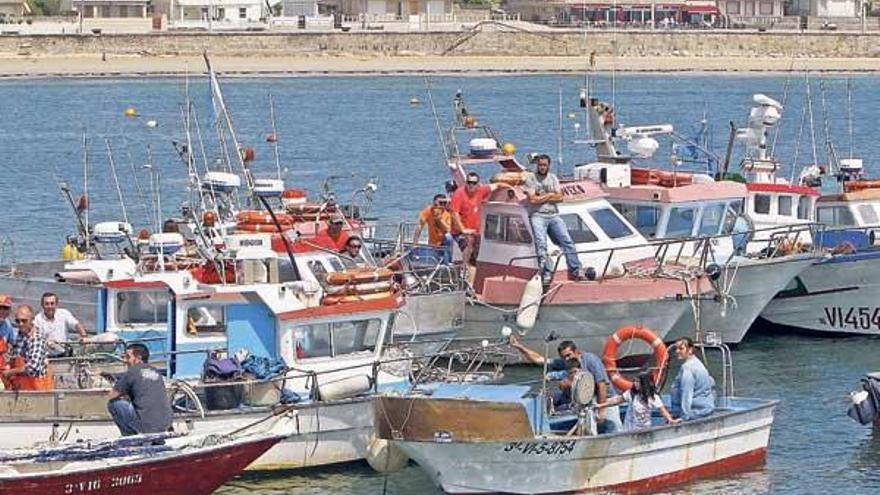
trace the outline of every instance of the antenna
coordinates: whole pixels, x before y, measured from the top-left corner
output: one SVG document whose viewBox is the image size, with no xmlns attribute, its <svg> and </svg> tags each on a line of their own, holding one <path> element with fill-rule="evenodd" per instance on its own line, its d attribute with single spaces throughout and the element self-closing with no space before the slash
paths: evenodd
<svg viewBox="0 0 880 495">
<path fill-rule="evenodd" d="M 272 130 L 272 138 L 271 140 L 276 168 L 277 176 L 277 180 L 282 180 L 282 172 L 280 163 L 280 159 L 278 141 L 279 141 L 278 137 L 275 114 L 274 99 L 270 90 L 268 97 Z"/>
<path fill-rule="evenodd" d="M 105 144 L 107 152 L 109 168 L 110 167 L 120 204 L 123 220 L 126 223 L 130 223 L 128 217 L 120 184 L 114 160 L 113 158 L 111 142 L 109 138 L 105 138 Z"/>
<path fill-rule="evenodd" d="M 558 89 L 558 124 L 557 147 L 557 158 L 558 166 L 557 170 L 561 170 L 562 165 L 564 164 L 563 151 L 563 94 L 561 83 Z"/>
<path fill-rule="evenodd" d="M 849 143 L 849 158 L 854 158 L 854 144 L 853 121 L 853 111 L 852 88 L 852 82 L 851 78 L 847 78 L 846 82 L 848 105 L 848 121 Z"/>
<path fill-rule="evenodd" d="M 86 199 L 85 209 L 83 213 L 84 217 L 84 223 L 86 231 L 84 237 L 86 252 L 90 252 L 91 243 L 90 236 L 88 232 L 89 226 L 89 220 L 90 202 L 88 194 L 88 168 L 89 164 L 88 145 L 87 131 L 85 126 L 83 126 L 82 133 L 82 154 L 83 176 L 83 194 Z"/>
</svg>

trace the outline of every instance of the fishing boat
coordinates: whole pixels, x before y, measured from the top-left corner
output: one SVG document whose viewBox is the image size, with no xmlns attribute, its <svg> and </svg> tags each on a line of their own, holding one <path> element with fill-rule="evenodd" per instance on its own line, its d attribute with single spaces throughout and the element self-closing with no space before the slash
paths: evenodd
<svg viewBox="0 0 880 495">
<path fill-rule="evenodd" d="M 558 493 L 617 493 L 650 492 L 701 478 L 723 476 L 762 465 L 766 457 L 776 401 L 733 397 L 727 387 L 714 413 L 704 418 L 670 424 L 655 416 L 650 428 L 607 434 L 595 434 L 587 418 L 591 416 L 594 387 L 591 374 L 576 378 L 572 388 L 573 410 L 563 414 L 553 414 L 543 393 L 533 391 L 529 385 L 463 385 L 418 386 L 406 395 L 384 395 L 378 400 L 376 409 L 378 434 L 413 459 L 444 492 L 458 494 L 499 493 L 545 494 Z"/>
<path fill-rule="evenodd" d="M 452 345 L 471 345 L 484 339 L 496 339 L 500 328 L 516 321 L 527 345 L 540 345 L 544 335 L 552 330 L 562 338 L 574 340 L 581 349 L 601 354 L 606 337 L 620 327 L 643 324 L 663 338 L 691 305 L 685 296 L 707 290 L 698 270 L 655 259 L 656 249 L 609 204 L 606 193 L 590 180 L 568 179 L 561 182 L 563 201 L 558 204 L 559 214 L 568 228 L 588 280 L 572 282 L 566 278 L 567 268 L 555 245 L 547 247 L 555 261 L 553 280 L 548 289 L 543 290 L 529 217 L 528 204 L 522 185 L 526 169 L 510 151 L 512 145 L 501 146 L 494 130 L 477 122 L 473 114 L 467 110 L 460 92 L 454 99 L 456 121 L 447 132 L 447 164 L 456 183 L 462 186 L 469 168 L 494 165 L 492 181 L 506 186 L 496 189 L 485 201 L 482 208 L 480 247 L 473 274 L 474 298 L 465 310 L 465 323 Z M 633 354 L 646 350 L 637 345 Z M 516 361 L 520 356 L 512 355 L 507 358 Z"/>
<path fill-rule="evenodd" d="M 212 493 L 224 483 L 241 472 L 254 460 L 282 440 L 289 432 L 289 422 L 276 420 L 271 423 L 225 434 L 200 435 L 152 434 L 98 442 L 77 443 L 0 452 L 0 492 L 5 493 L 52 495 L 123 492 L 133 494 L 150 494 L 179 493 L 184 485 L 187 493 L 206 495 Z"/>
<path fill-rule="evenodd" d="M 873 182 L 864 178 L 862 162 L 859 158 L 838 158 L 829 142 L 829 166 L 810 165 L 799 173 L 796 182 L 780 176 L 781 164 L 768 150 L 769 134 L 781 117 L 782 105 L 765 95 L 758 94 L 753 97 L 756 106 L 751 109 L 747 126 L 737 132 L 737 137 L 746 143 L 746 154 L 742 169 L 749 182 L 748 212 L 765 225 L 778 227 L 814 225 L 812 234 L 791 240 L 794 246 L 811 241 L 825 255 L 791 280 L 762 311 L 760 316 L 775 327 L 835 334 L 876 334 L 880 329 L 880 310 L 876 303 L 878 289 L 876 278 L 880 273 L 880 250 L 874 246 L 873 228 L 880 225 L 880 194 L 872 188 Z"/>
<path fill-rule="evenodd" d="M 655 240 L 682 240 L 675 258 L 679 262 L 709 269 L 713 274 L 713 299 L 681 317 L 666 337 L 667 342 L 683 336 L 693 337 L 699 332 L 713 332 L 728 344 L 739 344 L 768 302 L 796 276 L 809 267 L 818 258 L 814 254 L 786 248 L 789 238 L 809 237 L 809 225 L 776 226 L 756 232 L 752 223 L 743 211 L 749 191 L 744 183 L 717 180 L 705 173 L 670 171 L 636 166 L 634 157 L 623 155 L 614 141 L 624 141 L 638 159 L 649 159 L 659 146 L 655 137 L 675 134 L 671 125 L 632 126 L 612 129 L 608 116 L 614 108 L 584 94 L 581 100 L 587 112 L 591 141 L 595 145 L 599 161 L 575 166 L 575 176 L 596 181 L 613 206 L 646 237 Z M 762 246 L 750 252 L 749 246 Z"/>
</svg>

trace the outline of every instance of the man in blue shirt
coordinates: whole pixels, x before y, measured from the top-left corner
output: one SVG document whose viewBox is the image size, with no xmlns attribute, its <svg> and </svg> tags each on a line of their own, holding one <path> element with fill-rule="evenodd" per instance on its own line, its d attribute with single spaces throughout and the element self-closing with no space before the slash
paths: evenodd
<svg viewBox="0 0 880 495">
<path fill-rule="evenodd" d="M 695 347 L 692 339 L 685 337 L 677 341 L 675 345 L 676 357 L 683 362 L 671 386 L 671 396 L 672 414 L 684 420 L 696 419 L 710 415 L 715 410 L 715 382 L 704 365 L 694 354 Z"/>
<path fill-rule="evenodd" d="M 0 294 L 0 339 L 5 340 L 8 348 L 11 348 L 16 339 L 16 334 L 9 318 L 12 306 L 12 298 L 8 295 L 4 294 Z"/>
<path fill-rule="evenodd" d="M 611 383 L 601 359 L 593 353 L 579 351 L 573 341 L 567 340 L 560 343 L 557 348 L 559 356 L 548 362 L 548 369 L 555 373 L 550 374 L 552 378 L 558 379 L 564 377 L 566 373 L 565 361 L 569 359 L 577 359 L 580 363 L 582 369 L 591 373 L 596 384 L 596 401 L 603 404 L 608 399 L 618 394 Z M 596 411 L 596 421 L 600 433 L 610 433 L 622 430 L 622 426 L 618 406 L 613 406 Z M 526 360 L 534 364 L 543 365 L 546 359 L 539 353 L 526 347 L 512 335 L 510 339 L 511 346 L 517 349 Z M 562 372 L 561 376 L 557 372 Z"/>
</svg>

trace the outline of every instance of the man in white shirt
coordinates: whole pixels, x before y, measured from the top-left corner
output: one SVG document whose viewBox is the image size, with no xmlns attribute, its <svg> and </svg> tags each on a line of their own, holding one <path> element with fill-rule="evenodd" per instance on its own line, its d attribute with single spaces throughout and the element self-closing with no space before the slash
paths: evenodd
<svg viewBox="0 0 880 495">
<path fill-rule="evenodd" d="M 58 307 L 58 296 L 53 293 L 44 293 L 41 298 L 41 306 L 43 311 L 34 318 L 34 325 L 48 342 L 50 349 L 50 355 L 55 356 L 63 354 L 64 350 L 60 344 L 70 341 L 70 331 L 75 331 L 81 338 L 85 338 L 87 333 L 84 327 L 73 315 L 70 311 Z"/>
</svg>

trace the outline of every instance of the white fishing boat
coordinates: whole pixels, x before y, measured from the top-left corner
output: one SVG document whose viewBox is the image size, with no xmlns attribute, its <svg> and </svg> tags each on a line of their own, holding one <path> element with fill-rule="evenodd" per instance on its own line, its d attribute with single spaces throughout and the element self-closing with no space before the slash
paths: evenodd
<svg viewBox="0 0 880 495">
<path fill-rule="evenodd" d="M 733 397 L 723 397 L 714 413 L 701 419 L 666 425 L 661 417 L 652 417 L 653 426 L 645 429 L 608 434 L 592 434 L 588 425 L 583 433 L 571 427 L 591 414 L 592 380 L 583 386 L 578 377 L 572 393 L 575 412 L 560 416 L 549 414 L 544 394 L 531 392 L 529 385 L 464 385 L 420 386 L 404 396 L 385 395 L 378 399 L 376 411 L 378 434 L 418 463 L 425 473 L 446 493 L 463 494 L 513 493 L 518 494 L 651 492 L 701 478 L 722 476 L 760 466 L 765 462 L 776 401 Z"/>
<path fill-rule="evenodd" d="M 757 233 L 743 210 L 749 192 L 745 184 L 728 181 L 717 181 L 707 174 L 660 170 L 635 166 L 631 157 L 623 155 L 616 146 L 615 140 L 625 140 L 631 151 L 640 153 L 642 159 L 648 158 L 658 146 L 654 136 L 674 134 L 671 125 L 636 126 L 611 129 L 608 116 L 613 110 L 608 104 L 584 97 L 592 142 L 597 148 L 598 162 L 575 166 L 575 176 L 591 179 L 599 184 L 613 206 L 647 238 L 655 240 L 682 240 L 675 260 L 701 267 L 712 265 L 714 299 L 683 315 L 666 337 L 667 342 L 683 336 L 695 337 L 697 332 L 713 332 L 729 345 L 739 343 L 768 302 L 796 276 L 811 265 L 818 257 L 808 252 L 793 252 L 783 247 L 783 240 L 800 235 L 809 239 L 809 226 L 777 226 Z M 749 246 L 759 245 L 761 249 L 750 252 Z M 765 236 L 762 242 L 756 236 Z"/>
</svg>

